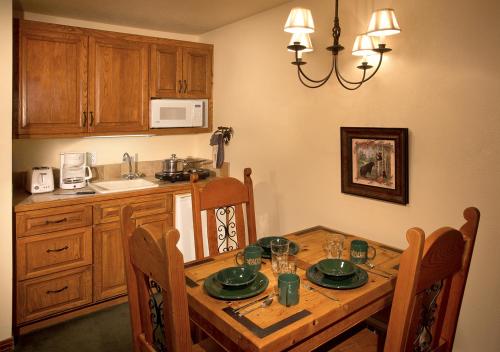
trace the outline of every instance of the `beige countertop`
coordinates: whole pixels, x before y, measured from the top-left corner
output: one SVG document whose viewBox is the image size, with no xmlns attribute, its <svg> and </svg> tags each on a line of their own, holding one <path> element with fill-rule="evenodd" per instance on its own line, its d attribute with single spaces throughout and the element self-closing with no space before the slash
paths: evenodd
<svg viewBox="0 0 500 352">
<path fill-rule="evenodd" d="M 13 208 L 16 213 L 20 212 L 44 209 L 63 206 L 88 203 L 92 203 L 109 200 L 161 193 L 173 192 L 174 193 L 189 193 L 191 189 L 190 181 L 180 181 L 173 183 L 166 181 L 160 181 L 152 177 L 143 178 L 154 183 L 158 184 L 158 187 L 144 189 L 110 193 L 106 194 L 101 194 L 97 193 L 89 195 L 62 195 L 59 193 L 68 193 L 87 190 L 93 191 L 89 187 L 76 190 L 62 190 L 58 188 L 53 192 L 37 194 L 33 194 L 21 189 L 15 190 L 13 196 Z M 205 180 L 198 181 L 201 183 L 212 179 L 215 177 L 210 177 Z"/>
</svg>

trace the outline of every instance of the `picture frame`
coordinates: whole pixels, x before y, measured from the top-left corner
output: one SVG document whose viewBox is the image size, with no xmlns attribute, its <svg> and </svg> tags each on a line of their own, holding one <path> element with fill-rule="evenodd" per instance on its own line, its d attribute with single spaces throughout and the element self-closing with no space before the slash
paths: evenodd
<svg viewBox="0 0 500 352">
<path fill-rule="evenodd" d="M 354 127 L 340 127 L 341 141 L 341 193 L 349 194 L 402 204 L 408 204 L 409 200 L 408 191 L 409 182 L 408 175 L 408 128 L 376 128 Z"/>
</svg>

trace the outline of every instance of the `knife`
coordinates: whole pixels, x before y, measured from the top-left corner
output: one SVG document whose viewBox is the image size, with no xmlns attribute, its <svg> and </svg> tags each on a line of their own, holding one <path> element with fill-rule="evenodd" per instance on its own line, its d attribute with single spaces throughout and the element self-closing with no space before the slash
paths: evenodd
<svg viewBox="0 0 500 352">
<path fill-rule="evenodd" d="M 93 191 L 77 191 L 79 192 L 69 193 L 63 193 L 55 194 L 59 196 L 60 195 L 87 195 L 94 194 L 97 192 Z"/>
<path fill-rule="evenodd" d="M 390 279 L 394 278 L 394 275 L 385 272 L 381 270 L 378 270 L 383 272 L 374 271 L 378 269 L 369 268 L 367 265 L 365 269 L 365 270 L 373 274 L 378 275 L 382 277 Z"/>
</svg>

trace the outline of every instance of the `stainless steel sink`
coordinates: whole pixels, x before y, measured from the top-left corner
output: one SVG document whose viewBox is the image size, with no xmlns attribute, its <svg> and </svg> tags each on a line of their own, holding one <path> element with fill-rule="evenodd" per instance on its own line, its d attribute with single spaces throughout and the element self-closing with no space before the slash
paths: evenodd
<svg viewBox="0 0 500 352">
<path fill-rule="evenodd" d="M 158 187 L 158 184 L 139 178 L 140 179 L 124 180 L 115 180 L 95 182 L 90 183 L 89 186 L 97 192 L 102 194 L 118 192 L 137 190 Z"/>
</svg>

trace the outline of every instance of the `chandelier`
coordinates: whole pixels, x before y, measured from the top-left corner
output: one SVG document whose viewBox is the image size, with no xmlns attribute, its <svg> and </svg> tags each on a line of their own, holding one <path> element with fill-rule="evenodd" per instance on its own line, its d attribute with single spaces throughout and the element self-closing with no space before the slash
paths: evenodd
<svg viewBox="0 0 500 352">
<path fill-rule="evenodd" d="M 357 89 L 364 83 L 371 79 L 378 71 L 382 63 L 383 55 L 392 50 L 385 45 L 385 36 L 394 35 L 400 33 L 400 28 L 393 9 L 387 8 L 376 10 L 372 14 L 367 33 L 359 34 L 355 39 L 352 51 L 352 55 L 363 57 L 361 64 L 356 67 L 362 71 L 362 75 L 360 81 L 351 81 L 345 78 L 339 71 L 339 52 L 345 48 L 340 43 L 341 28 L 338 13 L 338 0 L 335 0 L 335 12 L 334 23 L 332 31 L 333 40 L 333 44 L 326 49 L 332 52 L 332 61 L 330 70 L 324 78 L 320 79 L 312 79 L 303 71 L 302 66 L 306 64 L 303 58 L 303 53 L 314 51 L 309 34 L 314 32 L 314 23 L 310 9 L 296 7 L 291 10 L 284 28 L 285 32 L 292 33 L 292 37 L 288 46 L 288 50 L 295 53 L 295 60 L 291 63 L 297 66 L 297 72 L 300 82 L 305 86 L 309 88 L 318 88 L 325 84 L 334 73 L 339 83 L 345 88 L 349 90 L 353 90 Z M 368 62 L 367 57 L 371 55 L 379 55 L 378 63 L 373 72 L 367 71 L 373 68 Z"/>
</svg>

